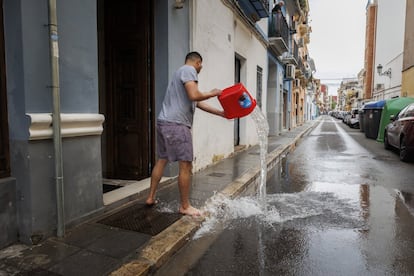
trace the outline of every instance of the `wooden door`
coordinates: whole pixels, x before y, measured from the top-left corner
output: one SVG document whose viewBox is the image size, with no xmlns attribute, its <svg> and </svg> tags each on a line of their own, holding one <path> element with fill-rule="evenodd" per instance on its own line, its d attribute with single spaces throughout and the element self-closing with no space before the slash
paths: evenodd
<svg viewBox="0 0 414 276">
<path fill-rule="evenodd" d="M 0 0 L 0 178 L 10 176 L 9 153 L 9 147 L 8 124 L 7 108 L 6 85 L 6 76 L 4 52 L 4 40 L 3 17 L 3 5 L 2 0 Z"/>
<path fill-rule="evenodd" d="M 151 96 L 151 75 L 152 46 L 151 31 L 152 25 L 151 6 L 152 0 L 139 1 L 133 0 L 116 1 L 112 0 L 104 0 L 105 80 L 106 123 L 107 163 L 107 177 L 119 179 L 134 179 L 139 180 L 150 176 L 152 158 L 152 132 L 151 107 L 152 103 Z"/>
</svg>

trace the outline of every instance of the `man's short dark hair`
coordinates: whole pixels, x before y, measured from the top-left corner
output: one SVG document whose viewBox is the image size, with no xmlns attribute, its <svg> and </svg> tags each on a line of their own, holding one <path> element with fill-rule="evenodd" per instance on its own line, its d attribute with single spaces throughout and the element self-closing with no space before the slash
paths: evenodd
<svg viewBox="0 0 414 276">
<path fill-rule="evenodd" d="M 195 60 L 200 59 L 201 62 L 203 60 L 201 55 L 199 55 L 201 54 L 195 51 L 192 52 L 188 53 L 186 56 L 185 61 L 190 60 Z"/>
</svg>

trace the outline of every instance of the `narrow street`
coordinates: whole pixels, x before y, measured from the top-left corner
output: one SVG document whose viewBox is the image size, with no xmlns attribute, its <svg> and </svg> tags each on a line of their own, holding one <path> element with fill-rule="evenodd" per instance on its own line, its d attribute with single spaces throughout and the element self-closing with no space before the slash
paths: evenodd
<svg viewBox="0 0 414 276">
<path fill-rule="evenodd" d="M 340 121 L 324 115 L 322 119 L 301 141 L 296 150 L 281 160 L 277 168 L 268 173 L 266 207 L 266 213 L 261 210 L 255 193 L 233 200 L 217 197 L 216 210 L 196 234 L 194 239 L 165 265 L 157 271 L 157 275 L 414 275 L 414 238 L 412 231 L 414 224 L 414 203 L 412 199 L 414 192 L 414 163 L 400 162 L 396 151 L 386 151 L 382 144 L 368 138 L 358 129 L 351 129 Z"/>
</svg>

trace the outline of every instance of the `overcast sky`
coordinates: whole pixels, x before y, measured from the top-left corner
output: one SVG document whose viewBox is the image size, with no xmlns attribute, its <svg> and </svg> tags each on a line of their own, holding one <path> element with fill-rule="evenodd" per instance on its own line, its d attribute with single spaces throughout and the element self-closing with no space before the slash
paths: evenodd
<svg viewBox="0 0 414 276">
<path fill-rule="evenodd" d="M 329 94 L 336 95 L 337 88 L 342 78 L 356 77 L 359 71 L 363 69 L 364 59 L 366 10 L 367 0 L 309 0 L 310 14 L 309 12 L 310 24 L 312 30 L 308 47 L 310 55 L 315 61 L 316 70 L 315 77 L 320 78 L 322 82 L 329 85 Z"/>
</svg>

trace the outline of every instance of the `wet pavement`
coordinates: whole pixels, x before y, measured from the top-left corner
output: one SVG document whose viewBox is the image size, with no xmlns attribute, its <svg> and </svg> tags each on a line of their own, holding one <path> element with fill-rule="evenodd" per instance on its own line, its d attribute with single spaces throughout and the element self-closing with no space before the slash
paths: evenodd
<svg viewBox="0 0 414 276">
<path fill-rule="evenodd" d="M 325 116 L 304 138 L 293 153 L 283 156 L 279 163 L 268 173 L 266 209 L 261 209 L 261 203 L 251 190 L 235 199 L 217 196 L 212 207 L 213 219 L 207 219 L 186 246 L 157 271 L 155 275 L 414 275 L 414 208 L 414 163 L 404 163 L 399 161 L 397 152 L 383 150 L 381 143 L 368 139 L 357 130 L 351 130 L 341 122 Z"/>
<path fill-rule="evenodd" d="M 149 208 L 142 204 L 144 198 L 139 198 L 138 202 L 130 202 L 114 210 L 108 211 L 107 216 L 96 218 L 75 228 L 67 230 L 64 238 L 52 237 L 33 246 L 15 244 L 0 251 L 0 276 L 8 275 L 144 275 L 153 272 L 163 264 L 176 252 L 185 245 L 204 220 L 177 215 L 179 194 L 176 182 L 172 180 L 172 184 L 162 186 L 158 193 L 160 203 L 154 208 Z M 255 146 L 223 160 L 193 175 L 191 201 L 196 207 L 202 208 L 217 192 L 229 198 L 234 198 L 255 185 L 249 185 L 258 183 L 260 171 L 259 160 L 259 147 Z M 318 122 L 310 121 L 299 127 L 276 137 L 269 137 L 269 144 L 268 166 L 271 170 L 280 161 L 281 157 L 294 149 L 303 135 Z"/>
</svg>

